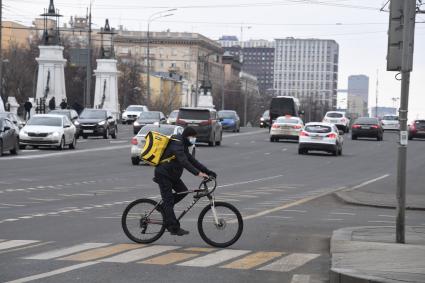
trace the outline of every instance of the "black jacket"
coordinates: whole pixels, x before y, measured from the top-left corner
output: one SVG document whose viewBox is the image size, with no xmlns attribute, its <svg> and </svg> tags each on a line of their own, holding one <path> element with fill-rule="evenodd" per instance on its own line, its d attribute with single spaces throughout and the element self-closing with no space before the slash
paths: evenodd
<svg viewBox="0 0 425 283">
<path fill-rule="evenodd" d="M 203 165 L 194 158 L 189 152 L 189 145 L 187 141 L 180 135 L 173 135 L 172 138 L 165 151 L 162 159 L 165 159 L 174 155 L 176 158 L 169 162 L 165 162 L 158 165 L 155 169 L 155 174 L 156 178 L 158 175 L 167 177 L 173 180 L 177 180 L 181 178 L 184 168 L 193 174 L 197 175 L 201 172 L 208 174 L 210 171 Z"/>
</svg>

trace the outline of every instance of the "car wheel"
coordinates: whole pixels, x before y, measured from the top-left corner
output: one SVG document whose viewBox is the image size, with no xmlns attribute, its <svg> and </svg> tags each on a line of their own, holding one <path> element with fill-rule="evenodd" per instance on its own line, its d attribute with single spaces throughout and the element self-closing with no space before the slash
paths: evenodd
<svg viewBox="0 0 425 283">
<path fill-rule="evenodd" d="M 86 135 L 82 135 L 83 139 L 87 139 L 89 137 Z"/>
<path fill-rule="evenodd" d="M 304 150 L 299 148 L 298 150 L 298 154 L 301 155 L 305 154 L 305 151 Z"/>
<path fill-rule="evenodd" d="M 353 135 L 352 136 L 352 140 L 357 140 L 357 136 Z"/>
<path fill-rule="evenodd" d="M 240 126 L 237 130 L 238 134 L 240 131 Z"/>
<path fill-rule="evenodd" d="M 339 150 L 337 147 L 333 152 L 332 151 L 333 156 L 338 156 Z"/>
<path fill-rule="evenodd" d="M 64 137 L 62 137 L 60 143 L 58 147 L 57 145 L 57 149 L 59 150 L 63 150 L 64 148 L 65 141 Z"/>
<path fill-rule="evenodd" d="M 216 145 L 219 146 L 221 146 L 222 138 L 222 134 L 221 132 L 220 138 L 217 142 L 216 140 Z"/>
<path fill-rule="evenodd" d="M 132 165 L 139 165 L 140 161 L 141 160 L 137 157 L 132 157 L 131 159 Z"/>
<path fill-rule="evenodd" d="M 0 140 L 0 156 L 3 156 L 3 141 Z"/>
<path fill-rule="evenodd" d="M 107 128 L 106 127 L 105 132 L 103 136 L 104 139 L 108 139 L 109 137 L 109 128 Z"/>
<path fill-rule="evenodd" d="M 350 132 L 350 128 L 347 126 L 345 130 L 346 133 L 349 133 Z"/>
<path fill-rule="evenodd" d="M 342 155 L 342 146 L 341 146 L 338 153 L 341 157 Z"/>
<path fill-rule="evenodd" d="M 270 137 L 270 142 L 274 142 L 276 140 L 272 137 Z"/>
<path fill-rule="evenodd" d="M 19 149 L 22 150 L 26 149 L 26 145 L 19 145 Z"/>
<path fill-rule="evenodd" d="M 408 138 L 408 140 L 413 140 L 413 136 L 409 135 Z"/>
<path fill-rule="evenodd" d="M 10 151 L 11 154 L 13 155 L 17 155 L 20 147 L 19 145 L 19 141 L 17 138 L 15 145 L 15 147 L 11 150 Z"/>
<path fill-rule="evenodd" d="M 77 142 L 77 138 L 75 136 L 71 144 L 69 144 L 69 149 L 75 149 L 76 147 Z"/>
<path fill-rule="evenodd" d="M 115 128 L 113 133 L 111 135 L 112 138 L 115 139 L 117 138 L 117 128 Z"/>
<path fill-rule="evenodd" d="M 208 144 L 210 147 L 214 147 L 216 143 L 215 142 L 215 135 L 214 133 L 212 140 L 213 141 L 208 142 Z"/>
<path fill-rule="evenodd" d="M 127 123 L 124 121 L 121 122 L 123 126 L 124 125 Z"/>
</svg>

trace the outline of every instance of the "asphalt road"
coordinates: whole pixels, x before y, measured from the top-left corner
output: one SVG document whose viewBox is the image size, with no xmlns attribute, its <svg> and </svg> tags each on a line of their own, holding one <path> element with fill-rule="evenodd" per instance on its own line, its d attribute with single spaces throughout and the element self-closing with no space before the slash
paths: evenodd
<svg viewBox="0 0 425 283">
<path fill-rule="evenodd" d="M 119 137 L 115 140 L 91 139 L 79 141 L 76 150 L 57 151 L 48 149 L 24 150 L 16 157 L 6 155 L 0 159 L 0 258 L 0 282 L 224 282 L 327 282 L 329 269 L 329 239 L 333 230 L 347 226 L 394 225 L 395 210 L 359 207 L 345 204 L 335 199 L 332 193 L 345 188 L 377 185 L 396 173 L 396 133 L 385 133 L 383 142 L 368 140 L 351 141 L 350 136 L 346 135 L 342 157 L 335 157 L 325 154 L 298 155 L 296 142 L 269 143 L 268 131 L 254 128 L 242 130 L 240 134 L 226 133 L 221 147 L 198 146 L 196 157 L 220 176 L 215 199 L 230 202 L 240 209 L 244 218 L 244 232 L 238 242 L 226 249 L 213 249 L 201 240 L 196 227 L 197 216 L 203 204 L 191 211 L 182 221 L 182 226 L 191 232 L 189 236 L 177 237 L 166 234 L 154 244 L 143 246 L 131 243 L 122 232 L 120 218 L 125 206 L 134 199 L 145 197 L 158 197 L 160 191 L 152 181 L 153 168 L 145 166 L 131 166 L 129 154 L 129 141 L 132 134 L 130 126 L 120 126 Z M 409 171 L 423 163 L 424 141 L 416 140 L 409 143 Z M 407 225 L 425 225 L 424 212 L 408 211 Z M 196 188 L 200 180 L 186 173 L 183 178 L 189 187 Z M 189 196 L 175 210 L 180 211 L 192 200 Z M 412 176 L 408 184 L 417 187 L 423 185 Z M 395 192 L 395 186 L 386 188 Z"/>
</svg>

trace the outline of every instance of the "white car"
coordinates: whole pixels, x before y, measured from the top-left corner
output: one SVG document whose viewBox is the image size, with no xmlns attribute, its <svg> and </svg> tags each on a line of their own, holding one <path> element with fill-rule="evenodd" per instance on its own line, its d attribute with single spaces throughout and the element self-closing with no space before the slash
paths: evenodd
<svg viewBox="0 0 425 283">
<path fill-rule="evenodd" d="M 300 133 L 298 153 L 301 154 L 307 154 L 310 150 L 315 151 L 323 151 L 331 153 L 335 156 L 342 155 L 343 138 L 335 124 L 315 122 L 311 122 L 306 124 L 304 128 Z"/>
<path fill-rule="evenodd" d="M 270 130 L 270 141 L 272 142 L 279 141 L 279 139 L 288 139 L 299 140 L 299 134 L 303 128 L 304 124 L 302 120 L 298 117 L 287 116 L 277 117 Z"/>
<path fill-rule="evenodd" d="M 122 113 L 122 117 L 121 118 L 122 124 L 130 124 L 134 122 L 140 115 L 143 112 L 149 111 L 148 107 L 143 105 L 129 105 L 126 110 Z"/>
<path fill-rule="evenodd" d="M 399 119 L 397 115 L 384 115 L 381 121 L 382 128 L 385 130 L 399 130 L 400 128 Z"/>
<path fill-rule="evenodd" d="M 331 123 L 336 125 L 338 129 L 342 130 L 346 133 L 348 133 L 350 128 L 350 119 L 347 117 L 345 112 L 339 111 L 328 111 L 324 117 L 322 122 L 327 123 Z"/>
<path fill-rule="evenodd" d="M 184 128 L 179 126 L 171 125 L 155 125 L 151 124 L 145 126 L 140 130 L 136 136 L 131 139 L 131 145 L 132 143 L 130 154 L 131 152 L 131 161 L 133 165 L 137 165 L 141 162 L 140 155 L 143 148 L 145 144 L 145 138 L 149 131 L 155 131 L 163 134 L 169 136 L 183 133 Z"/>
<path fill-rule="evenodd" d="M 55 147 L 61 151 L 66 145 L 71 149 L 75 149 L 77 140 L 76 135 L 76 128 L 67 116 L 51 114 L 38 114 L 40 115 L 35 115 L 28 120 L 25 126 L 21 130 L 19 134 L 19 140 L 20 148 L 23 149 L 28 145 L 36 147 L 39 146 L 46 146 Z"/>
</svg>

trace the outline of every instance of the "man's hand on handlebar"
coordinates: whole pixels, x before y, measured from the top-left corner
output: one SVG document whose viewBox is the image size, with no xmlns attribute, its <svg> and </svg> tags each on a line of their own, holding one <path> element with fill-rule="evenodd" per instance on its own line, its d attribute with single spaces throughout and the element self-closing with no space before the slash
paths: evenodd
<svg viewBox="0 0 425 283">
<path fill-rule="evenodd" d="M 205 179 L 208 179 L 209 177 L 210 176 L 202 172 L 201 171 L 198 175 L 198 177 Z"/>
</svg>

